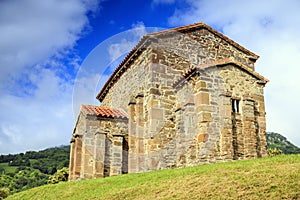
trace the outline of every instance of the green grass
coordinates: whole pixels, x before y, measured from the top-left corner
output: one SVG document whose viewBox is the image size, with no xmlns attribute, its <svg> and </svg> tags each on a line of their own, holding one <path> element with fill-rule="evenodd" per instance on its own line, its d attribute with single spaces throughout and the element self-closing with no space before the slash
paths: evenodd
<svg viewBox="0 0 300 200">
<path fill-rule="evenodd" d="M 0 168 L 3 168 L 5 170 L 5 174 L 11 173 L 15 173 L 15 172 L 18 167 L 16 166 L 9 166 L 8 163 L 0 163 Z"/>
<path fill-rule="evenodd" d="M 131 174 L 105 178 L 66 183 L 60 183 L 56 185 L 48 185 L 21 192 L 9 197 L 8 199 L 28 199 L 32 200 L 37 199 L 101 199 L 144 199 L 142 200 L 151 199 L 300 199 L 300 154 L 296 155 L 287 155 L 268 158 L 221 163 L 176 169 L 163 170 L 145 173 Z"/>
</svg>

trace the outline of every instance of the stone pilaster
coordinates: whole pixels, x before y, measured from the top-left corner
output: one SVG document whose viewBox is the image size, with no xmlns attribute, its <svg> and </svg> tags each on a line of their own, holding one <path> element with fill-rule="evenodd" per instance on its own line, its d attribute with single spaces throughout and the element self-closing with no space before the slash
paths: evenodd
<svg viewBox="0 0 300 200">
<path fill-rule="evenodd" d="M 221 130 L 220 147 L 220 154 L 225 160 L 229 160 L 233 159 L 233 152 L 234 154 L 233 145 L 233 136 L 231 114 L 231 101 L 230 96 L 224 95 L 220 95 L 219 97 L 221 102 L 220 109 L 220 126 Z"/>
<path fill-rule="evenodd" d="M 243 102 L 244 106 L 243 107 L 243 121 L 244 125 L 243 129 L 245 140 L 245 150 L 244 154 L 245 158 L 254 158 L 258 157 L 257 153 L 258 155 L 257 149 L 259 141 L 256 133 L 257 131 L 257 123 L 255 115 L 255 103 L 253 100 L 249 99 L 245 99 Z"/>
<path fill-rule="evenodd" d="M 137 145 L 137 141 L 136 122 L 136 103 L 135 101 L 131 101 L 128 106 L 129 107 L 128 111 L 129 117 L 128 131 L 129 129 L 128 138 L 129 142 L 128 163 L 128 173 L 133 173 L 138 172 L 138 162 Z"/>
<path fill-rule="evenodd" d="M 95 138 L 94 153 L 95 159 L 93 171 L 93 177 L 95 178 L 99 178 L 104 177 L 104 170 L 105 152 L 105 143 L 106 135 L 107 134 L 98 132 L 95 134 Z"/>
<path fill-rule="evenodd" d="M 146 166 L 146 161 L 144 137 L 144 130 L 145 132 L 144 126 L 145 122 L 144 117 L 144 97 L 142 94 L 138 94 L 136 98 L 136 109 L 135 107 L 136 115 L 136 140 L 137 138 L 136 145 L 138 157 L 137 161 L 138 171 L 145 171 L 147 167 Z"/>
<path fill-rule="evenodd" d="M 69 181 L 73 181 L 74 179 L 74 173 L 75 175 L 74 170 L 75 164 L 74 162 L 76 150 L 75 152 L 75 139 L 73 136 L 70 142 L 70 155 L 69 170 L 69 178 L 68 176 Z"/>
<path fill-rule="evenodd" d="M 113 137 L 112 150 L 112 155 L 111 159 L 110 176 L 112 176 L 122 174 L 122 153 L 123 141 L 123 137 L 121 136 L 115 136 Z"/>
<path fill-rule="evenodd" d="M 82 136 L 80 135 L 75 135 L 75 146 L 74 150 L 75 148 L 74 159 L 74 173 L 73 180 L 75 180 L 79 179 L 81 175 L 82 161 Z"/>
<path fill-rule="evenodd" d="M 244 157 L 244 148 L 245 146 L 243 128 L 243 123 L 241 114 L 239 113 L 232 112 L 232 123 L 233 143 L 233 148 L 234 152 L 233 159 L 243 159 Z"/>
</svg>

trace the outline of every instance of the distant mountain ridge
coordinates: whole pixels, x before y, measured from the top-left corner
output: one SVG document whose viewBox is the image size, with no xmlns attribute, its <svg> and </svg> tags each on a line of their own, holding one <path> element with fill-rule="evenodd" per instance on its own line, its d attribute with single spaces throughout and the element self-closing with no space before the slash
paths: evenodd
<svg viewBox="0 0 300 200">
<path fill-rule="evenodd" d="M 289 141 L 288 142 L 287 138 L 282 135 L 278 133 L 272 132 L 267 132 L 266 136 L 267 138 L 267 149 L 276 148 L 280 149 L 284 154 L 300 154 L 300 148 L 293 144 Z"/>
</svg>

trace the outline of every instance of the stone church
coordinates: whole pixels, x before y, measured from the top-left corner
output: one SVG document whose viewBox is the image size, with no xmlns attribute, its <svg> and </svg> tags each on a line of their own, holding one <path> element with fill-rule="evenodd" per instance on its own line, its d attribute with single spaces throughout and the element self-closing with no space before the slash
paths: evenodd
<svg viewBox="0 0 300 200">
<path fill-rule="evenodd" d="M 268 80 L 255 71 L 255 62 L 260 57 L 202 22 L 190 25 L 179 27 L 154 33 L 146 34 L 128 54 L 112 74 L 96 98 L 101 102 L 101 106 L 89 105 L 82 105 L 71 139 L 70 170 L 69 180 L 97 178 L 121 174 L 197 165 L 205 163 L 209 163 L 243 159 L 257 158 L 266 156 L 266 127 L 264 97 L 264 87 Z"/>
</svg>

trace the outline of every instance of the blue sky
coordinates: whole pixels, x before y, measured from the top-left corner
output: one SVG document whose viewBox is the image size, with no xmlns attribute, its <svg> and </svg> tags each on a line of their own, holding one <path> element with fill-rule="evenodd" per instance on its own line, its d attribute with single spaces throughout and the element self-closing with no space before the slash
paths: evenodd
<svg viewBox="0 0 300 200">
<path fill-rule="evenodd" d="M 113 0 L 68 0 L 64 1 L 56 0 L 39 1 L 35 0 L 9 0 L 0 2 L 0 154 L 23 152 L 29 150 L 36 150 L 68 143 L 71 136 L 74 124 L 73 107 L 77 103 L 97 103 L 94 97 L 109 74 L 103 71 L 112 71 L 111 66 L 115 66 L 126 52 L 131 49 L 141 36 L 147 32 L 156 29 L 151 27 L 168 28 L 203 21 L 242 45 L 261 56 L 256 65 L 256 70 L 270 80 L 265 89 L 267 116 L 267 130 L 281 133 L 294 143 L 300 146 L 300 135 L 298 130 L 300 86 L 298 59 L 300 55 L 300 2 L 296 0 L 259 0 L 255 1 L 219 0 Z M 110 66 L 98 66 L 90 71 L 88 63 L 97 57 L 101 61 L 105 60 L 102 46 L 108 47 L 107 57 L 114 61 Z M 87 93 L 77 93 L 86 98 L 75 98 L 73 91 L 83 91 Z M 129 32 L 134 36 L 130 39 L 122 39 L 123 35 Z M 74 83 L 80 83 L 81 85 L 74 89 Z"/>
</svg>

